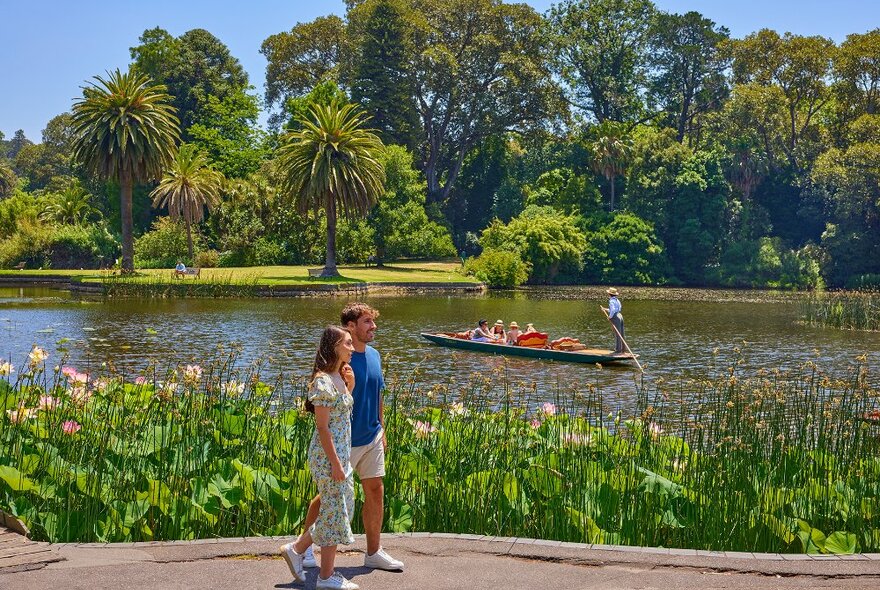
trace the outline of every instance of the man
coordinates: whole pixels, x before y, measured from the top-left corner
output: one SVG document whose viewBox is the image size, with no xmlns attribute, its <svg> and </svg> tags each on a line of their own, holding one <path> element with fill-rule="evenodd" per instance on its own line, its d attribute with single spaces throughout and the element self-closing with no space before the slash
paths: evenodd
<svg viewBox="0 0 880 590">
<path fill-rule="evenodd" d="M 608 310 L 609 318 L 611 322 L 616 329 L 615 334 L 615 353 L 621 353 L 625 352 L 624 345 L 624 321 L 621 313 L 622 307 L 618 297 L 619 294 L 617 289 L 612 287 L 605 292 L 610 296 Z"/>
<path fill-rule="evenodd" d="M 384 510 L 384 487 L 383 483 L 386 443 L 384 428 L 383 401 L 382 391 L 385 387 L 379 352 L 367 343 L 374 341 L 378 311 L 363 303 L 350 303 L 341 312 L 341 325 L 349 331 L 355 351 L 350 364 L 354 374 L 354 388 L 352 392 L 354 403 L 351 421 L 352 433 L 351 467 L 358 476 L 364 491 L 363 521 L 367 544 L 364 562 L 365 567 L 394 571 L 403 571 L 404 563 L 393 558 L 381 547 L 380 539 Z M 286 559 L 293 575 L 298 579 L 304 579 L 302 567 L 317 567 L 311 543 L 309 530 L 317 519 L 320 506 L 320 496 L 316 496 L 310 503 L 304 526 L 305 531 L 300 539 L 308 542 L 307 549 L 300 554 L 294 548 L 294 543 L 285 544 L 280 550 L 287 555 Z"/>
</svg>

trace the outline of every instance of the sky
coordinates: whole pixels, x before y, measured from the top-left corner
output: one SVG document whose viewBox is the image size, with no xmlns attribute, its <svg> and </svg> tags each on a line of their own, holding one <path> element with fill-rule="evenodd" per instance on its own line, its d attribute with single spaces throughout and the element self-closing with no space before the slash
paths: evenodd
<svg viewBox="0 0 880 590">
<path fill-rule="evenodd" d="M 225 43 L 249 74 L 251 82 L 262 95 L 266 63 L 259 51 L 262 41 L 272 34 L 288 30 L 298 22 L 308 22 L 321 15 L 344 13 L 344 2 L 340 0 L 249 0 L 245 1 L 173 0 L 151 0 L 147 2 L 127 0 L 0 0 L 0 129 L 8 140 L 18 128 L 32 141 L 40 141 L 41 133 L 49 119 L 70 109 L 73 99 L 80 95 L 80 87 L 93 76 L 118 68 L 125 69 L 130 62 L 129 48 L 138 44 L 138 38 L 145 29 L 160 26 L 176 36 L 194 28 L 206 29 Z M 849 33 L 863 33 L 880 25 L 880 3 L 873 0 L 759 0 L 653 0 L 661 10 L 680 13 L 695 10 L 729 29 L 734 37 L 742 37 L 761 28 L 806 35 L 824 35 L 840 43 Z M 550 0 L 526 0 L 542 14 L 554 3 Z"/>
</svg>

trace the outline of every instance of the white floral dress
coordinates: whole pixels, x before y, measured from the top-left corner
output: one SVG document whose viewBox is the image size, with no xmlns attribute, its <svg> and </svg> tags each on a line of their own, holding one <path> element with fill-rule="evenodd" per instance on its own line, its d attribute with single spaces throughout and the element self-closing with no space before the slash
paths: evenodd
<svg viewBox="0 0 880 590">
<path fill-rule="evenodd" d="M 350 464 L 351 438 L 351 415 L 354 399 L 344 386 L 340 390 L 329 375 L 319 374 L 312 383 L 307 395 L 309 401 L 316 406 L 324 406 L 330 409 L 329 429 L 336 453 L 347 476 L 344 481 L 334 481 L 331 477 L 331 467 L 316 430 L 310 444 L 308 454 L 308 463 L 321 498 L 321 504 L 318 518 L 311 532 L 314 543 L 320 547 L 342 544 L 350 544 L 354 542 L 350 524 L 354 511 L 354 491 L 352 471 Z"/>
</svg>

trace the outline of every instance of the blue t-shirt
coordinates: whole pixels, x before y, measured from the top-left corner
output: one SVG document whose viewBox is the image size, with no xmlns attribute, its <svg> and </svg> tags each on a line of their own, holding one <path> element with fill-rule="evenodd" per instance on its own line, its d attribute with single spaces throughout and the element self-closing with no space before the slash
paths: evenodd
<svg viewBox="0 0 880 590">
<path fill-rule="evenodd" d="M 379 413 L 381 395 L 385 386 L 382 371 L 380 354 L 368 344 L 364 353 L 354 352 L 350 362 L 355 378 L 355 385 L 353 393 L 354 403 L 351 420 L 352 432 L 352 446 L 363 446 L 373 442 L 382 429 Z"/>
</svg>

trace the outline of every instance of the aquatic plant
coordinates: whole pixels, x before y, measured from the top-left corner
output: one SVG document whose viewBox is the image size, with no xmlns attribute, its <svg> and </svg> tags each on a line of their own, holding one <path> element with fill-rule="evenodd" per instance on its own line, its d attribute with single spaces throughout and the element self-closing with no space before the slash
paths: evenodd
<svg viewBox="0 0 880 590">
<path fill-rule="evenodd" d="M 850 330 L 880 331 L 880 292 L 874 291 L 845 291 L 813 294 L 801 301 L 801 317 L 805 323 L 812 326 L 827 327 Z"/>
</svg>

